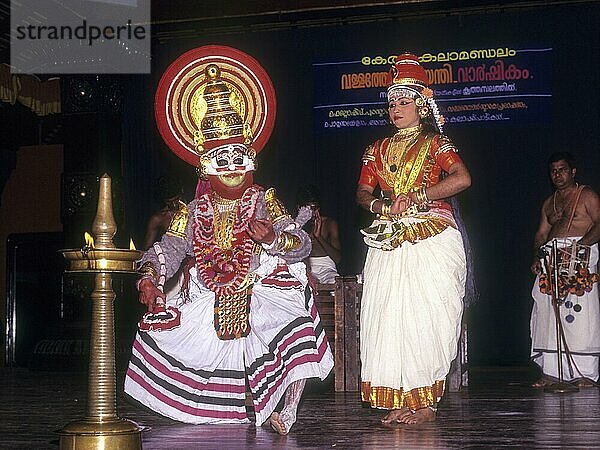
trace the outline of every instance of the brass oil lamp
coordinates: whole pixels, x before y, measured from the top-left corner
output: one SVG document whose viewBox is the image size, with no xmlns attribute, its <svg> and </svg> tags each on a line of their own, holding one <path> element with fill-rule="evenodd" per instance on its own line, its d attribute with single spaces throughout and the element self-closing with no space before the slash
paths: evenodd
<svg viewBox="0 0 600 450">
<path fill-rule="evenodd" d="M 68 263 L 67 273 L 95 273 L 95 288 L 91 294 L 92 306 L 87 415 L 82 419 L 69 423 L 60 432 L 60 449 L 117 449 L 121 450 L 141 449 L 141 427 L 134 422 L 118 417 L 116 409 L 116 377 L 114 315 L 114 303 L 115 295 L 112 285 L 112 273 L 136 273 L 135 263 L 141 256 L 141 252 L 135 249 L 131 241 L 129 249 L 116 248 L 113 241 L 117 228 L 113 215 L 111 187 L 111 178 L 105 173 L 100 179 L 99 194 L 97 211 L 92 227 L 92 236 L 86 236 L 86 245 L 79 249 L 66 249 L 61 251 Z"/>
</svg>

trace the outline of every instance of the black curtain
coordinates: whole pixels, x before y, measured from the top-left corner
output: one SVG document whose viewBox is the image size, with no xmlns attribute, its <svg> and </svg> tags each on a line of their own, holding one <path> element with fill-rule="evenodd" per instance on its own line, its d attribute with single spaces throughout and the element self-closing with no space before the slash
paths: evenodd
<svg viewBox="0 0 600 450">
<path fill-rule="evenodd" d="M 259 155 L 256 181 L 266 186 L 276 186 L 286 204 L 293 210 L 297 188 L 304 183 L 316 183 L 322 191 L 324 212 L 339 222 L 343 248 L 342 274 L 355 274 L 361 271 L 366 249 L 357 230 L 371 219 L 353 203 L 362 152 L 367 145 L 390 131 L 366 129 L 357 134 L 340 131 L 324 134 L 315 131 L 312 112 L 314 85 L 311 63 L 318 61 L 367 54 L 375 49 L 420 52 L 433 49 L 549 46 L 553 48 L 552 76 L 553 84 L 551 121 L 543 122 L 447 127 L 447 134 L 455 141 L 472 175 L 473 187 L 459 196 L 474 252 L 481 299 L 468 313 L 470 356 L 473 364 L 524 364 L 529 358 L 529 317 L 531 309 L 530 289 L 534 278 L 529 272 L 533 239 L 542 202 L 552 191 L 547 175 L 546 161 L 550 152 L 567 149 L 576 154 L 579 162 L 578 179 L 598 190 L 598 171 L 600 164 L 597 136 L 600 98 L 596 87 L 600 84 L 600 7 L 594 4 L 579 4 L 514 11 L 389 20 L 366 23 L 252 32 L 208 38 L 199 35 L 193 39 L 170 41 L 155 48 L 153 76 L 134 81 L 128 94 L 136 99 L 129 106 L 124 130 L 127 148 L 125 178 L 130 185 L 129 214 L 139 230 L 151 211 L 149 185 L 166 169 L 194 184 L 194 170 L 172 156 L 156 132 L 152 112 L 152 101 L 158 79 L 170 62 L 189 49 L 208 44 L 231 45 L 255 57 L 271 76 L 277 95 L 277 119 L 271 139 Z"/>
</svg>

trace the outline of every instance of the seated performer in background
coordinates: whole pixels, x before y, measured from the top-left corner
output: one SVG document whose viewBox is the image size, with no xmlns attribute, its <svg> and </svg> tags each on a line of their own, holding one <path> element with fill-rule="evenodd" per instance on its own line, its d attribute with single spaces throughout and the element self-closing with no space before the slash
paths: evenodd
<svg viewBox="0 0 600 450">
<path fill-rule="evenodd" d="M 157 182 L 155 195 L 160 204 L 160 209 L 149 218 L 146 229 L 143 245 L 143 250 L 149 249 L 154 242 L 158 241 L 167 230 L 176 212 L 178 212 L 183 202 L 183 189 L 181 185 L 178 181 L 164 177 L 160 177 Z"/>
<path fill-rule="evenodd" d="M 358 205 L 377 215 L 372 225 L 362 231 L 365 243 L 369 246 L 363 273 L 364 279 L 360 318 L 360 339 L 362 399 L 373 407 L 391 411 L 381 420 L 385 424 L 398 423 L 415 424 L 434 420 L 451 364 L 457 353 L 467 272 L 464 244 L 452 208 L 446 199 L 470 187 L 470 176 L 452 141 L 441 133 L 442 119 L 433 98 L 428 76 L 415 55 L 402 53 L 390 70 L 390 84 L 387 91 L 389 116 L 396 129 L 395 135 L 377 141 L 366 149 L 356 195 Z M 377 185 L 382 190 L 382 198 L 375 197 L 373 193 Z"/>
<path fill-rule="evenodd" d="M 333 358 L 316 309 L 303 260 L 310 252 L 310 237 L 301 229 L 310 214 L 302 210 L 297 221 L 288 215 L 272 189 L 265 190 L 252 182 L 256 154 L 266 142 L 274 120 L 274 90 L 264 69 L 248 55 L 229 47 L 208 46 L 195 49 L 179 57 L 164 74 L 156 95 L 156 116 L 161 134 L 174 152 L 188 162 L 199 161 L 200 180 L 195 199 L 176 213 L 166 234 L 144 254 L 140 262 L 139 299 L 148 308 L 135 339 L 125 381 L 125 392 L 144 405 L 165 416 L 188 423 L 244 423 L 249 421 L 245 404 L 247 383 L 251 392 L 255 421 L 258 426 L 268 421 L 279 434 L 287 434 L 295 421 L 297 409 L 307 377 L 325 379 L 333 367 Z M 182 297 L 165 301 L 161 288 L 189 254 L 194 257 L 187 267 Z M 274 410 L 283 397 L 285 402 L 280 413 Z"/>
<path fill-rule="evenodd" d="M 329 217 L 321 215 L 320 193 L 318 189 L 315 185 L 306 185 L 299 189 L 297 196 L 297 208 L 304 206 L 309 207 L 312 212 L 312 217 L 303 228 L 309 233 L 312 244 L 312 249 L 309 257 L 306 261 L 308 268 L 311 273 L 319 283 L 335 283 L 335 277 L 339 276 L 336 265 L 341 261 L 341 245 L 339 237 L 338 225 L 336 221 Z"/>
<path fill-rule="evenodd" d="M 562 371 L 563 381 L 575 381 L 579 387 L 587 387 L 598 381 L 599 373 L 600 338 L 600 314 L 598 280 L 598 242 L 600 238 L 600 198 L 589 186 L 580 185 L 575 181 L 576 169 L 573 156 L 567 152 L 553 153 L 548 160 L 549 176 L 556 191 L 545 200 L 542 206 L 539 226 L 534 239 L 534 259 L 530 269 L 537 275 L 532 291 L 534 302 L 531 317 L 532 360 L 542 369 L 542 378 L 534 383 L 533 387 L 543 387 L 559 378 L 557 353 L 556 322 L 552 301 L 553 278 L 549 275 L 544 259 L 549 257 L 552 241 L 556 238 L 559 256 L 563 262 L 559 276 L 559 297 L 562 302 L 558 309 L 564 335 Z M 573 262 L 571 273 L 561 271 L 569 266 L 568 261 Z"/>
</svg>

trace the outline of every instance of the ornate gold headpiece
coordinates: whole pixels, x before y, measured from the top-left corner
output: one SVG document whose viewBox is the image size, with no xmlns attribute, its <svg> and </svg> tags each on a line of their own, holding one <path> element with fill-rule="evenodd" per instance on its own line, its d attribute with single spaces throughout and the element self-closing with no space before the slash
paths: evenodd
<svg viewBox="0 0 600 450">
<path fill-rule="evenodd" d="M 201 156 L 206 152 L 218 146 L 236 143 L 242 143 L 249 146 L 252 142 L 252 133 L 249 125 L 243 123 L 241 115 L 243 111 L 243 105 L 239 96 L 226 85 L 221 78 L 221 71 L 217 64 L 208 64 L 204 72 L 208 81 L 205 85 L 201 95 L 195 95 L 191 98 L 193 103 L 191 114 L 198 129 L 194 134 L 194 142 L 197 153 Z"/>
</svg>

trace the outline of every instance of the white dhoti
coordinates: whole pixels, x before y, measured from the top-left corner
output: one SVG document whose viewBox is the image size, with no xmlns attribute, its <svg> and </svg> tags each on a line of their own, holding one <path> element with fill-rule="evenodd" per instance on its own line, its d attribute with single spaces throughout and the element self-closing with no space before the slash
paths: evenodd
<svg viewBox="0 0 600 450">
<path fill-rule="evenodd" d="M 564 332 L 566 344 L 573 359 L 570 365 L 563 343 L 562 374 L 564 380 L 568 381 L 587 378 L 597 382 L 599 375 L 600 340 L 600 311 L 598 282 L 594 282 L 591 290 L 580 296 L 570 293 L 559 307 L 559 315 Z M 556 322 L 551 295 L 540 292 L 538 275 L 533 286 L 532 295 L 534 301 L 530 324 L 532 344 L 531 351 L 532 360 L 539 365 L 545 375 L 555 378 L 559 378 L 558 367 L 556 329 Z M 588 269 L 590 273 L 597 273 L 598 257 L 598 243 L 591 247 Z M 579 240 L 577 236 L 558 240 L 558 248 L 569 246 L 573 240 Z"/>
<path fill-rule="evenodd" d="M 319 257 L 308 257 L 308 266 L 311 273 L 316 278 L 319 283 L 335 283 L 335 277 L 339 276 L 336 266 L 335 262 L 328 256 L 323 256 Z"/>
<path fill-rule="evenodd" d="M 247 382 L 251 391 L 257 426 L 266 421 L 291 383 L 297 380 L 315 377 L 324 379 L 333 367 L 333 358 L 309 288 L 303 262 L 289 266 L 279 266 L 277 270 L 254 284 L 251 297 L 249 321 L 251 331 L 247 337 L 229 340 L 218 339 L 215 329 L 215 294 L 199 283 L 195 267 L 190 270 L 190 302 L 178 306 L 181 313 L 181 326 L 167 331 L 138 332 L 133 345 L 132 354 L 125 381 L 125 392 L 146 406 L 165 416 L 188 423 L 243 423 L 248 421 L 245 404 Z M 176 296 L 167 300 L 167 306 L 176 306 Z"/>
<path fill-rule="evenodd" d="M 371 403 L 373 407 L 395 409 L 407 406 L 414 410 L 435 404 L 443 392 L 444 382 L 457 351 L 463 308 L 462 300 L 465 292 L 466 264 L 463 242 L 459 230 L 449 227 L 438 234 L 413 244 L 406 242 L 391 252 L 369 247 L 364 270 L 364 285 L 361 303 L 360 330 L 361 371 L 363 400 Z"/>
</svg>

